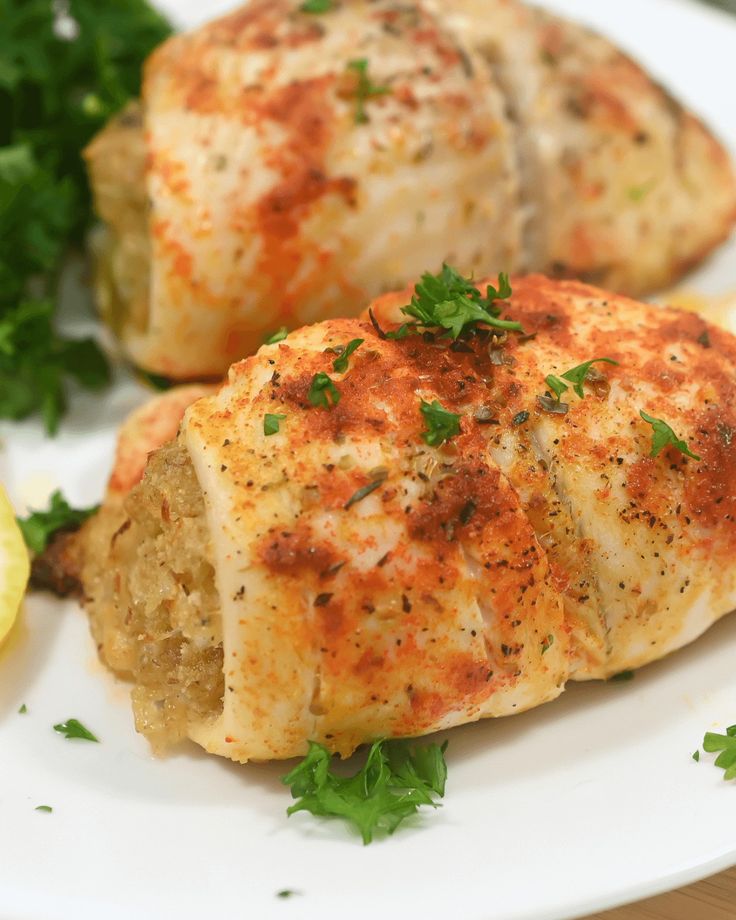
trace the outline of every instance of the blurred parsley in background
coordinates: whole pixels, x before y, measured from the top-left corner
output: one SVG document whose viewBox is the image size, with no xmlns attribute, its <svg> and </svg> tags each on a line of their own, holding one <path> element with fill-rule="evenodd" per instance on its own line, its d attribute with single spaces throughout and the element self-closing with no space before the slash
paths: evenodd
<svg viewBox="0 0 736 920">
<path fill-rule="evenodd" d="M 705 0 L 703 1 L 709 4 L 715 6 L 732 13 L 736 15 L 736 0 Z"/>
<path fill-rule="evenodd" d="M 93 339 L 66 340 L 56 332 L 54 318 L 62 261 L 70 247 L 80 247 L 92 219 L 90 193 L 80 151 L 113 113 L 140 91 L 141 65 L 152 49 L 171 33 L 169 23 L 143 0 L 0 0 L 0 418 L 20 419 L 39 412 L 49 433 L 55 433 L 66 405 L 66 382 L 71 378 L 87 389 L 104 388 L 110 377 L 107 361 Z"/>
</svg>

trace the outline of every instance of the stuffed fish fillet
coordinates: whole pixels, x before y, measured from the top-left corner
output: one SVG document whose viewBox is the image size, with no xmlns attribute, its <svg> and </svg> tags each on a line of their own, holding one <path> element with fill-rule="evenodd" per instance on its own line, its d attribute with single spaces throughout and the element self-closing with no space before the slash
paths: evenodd
<svg viewBox="0 0 736 920">
<path fill-rule="evenodd" d="M 556 282 L 533 276 L 515 279 L 503 313 L 522 323 L 525 334 L 497 335 L 482 327 L 456 341 L 432 333 L 391 339 L 412 292 L 384 295 L 363 319 L 335 319 L 301 329 L 232 367 L 225 385 L 189 406 L 177 436 L 151 456 L 143 478 L 122 501 L 113 497 L 83 530 L 85 601 L 102 655 L 110 666 L 132 678 L 137 726 L 160 748 L 188 736 L 211 752 L 243 762 L 301 755 L 313 739 L 344 755 L 375 737 L 415 736 L 490 716 L 519 712 L 557 697 L 567 681 L 600 678 L 648 663 L 684 645 L 736 606 L 736 452 L 736 339 L 693 314 L 643 305 L 577 282 Z M 618 363 L 600 363 L 557 401 L 545 379 L 602 356 Z M 437 404 L 460 419 L 445 441 L 428 438 L 426 406 Z M 639 412 L 665 422 L 693 458 L 669 444 L 651 457 L 654 430 Z M 362 340 L 344 363 L 333 362 L 356 339 Z M 175 416 L 182 402 L 169 395 L 168 412 Z"/>
<path fill-rule="evenodd" d="M 335 316 L 356 315 L 370 297 L 403 285 L 444 260 L 477 277 L 498 269 L 539 270 L 639 294 L 667 284 L 698 262 L 729 233 L 736 215 L 736 182 L 726 153 L 704 126 L 613 45 L 589 30 L 513 0 L 461 0 L 455 3 L 340 0 L 325 14 L 304 13 L 298 0 L 255 0 L 231 14 L 164 43 L 147 62 L 141 105 L 125 110 L 93 141 L 86 153 L 97 209 L 106 227 L 97 240 L 99 305 L 134 363 L 180 380 L 221 374 L 283 323 L 290 328 Z"/>
</svg>

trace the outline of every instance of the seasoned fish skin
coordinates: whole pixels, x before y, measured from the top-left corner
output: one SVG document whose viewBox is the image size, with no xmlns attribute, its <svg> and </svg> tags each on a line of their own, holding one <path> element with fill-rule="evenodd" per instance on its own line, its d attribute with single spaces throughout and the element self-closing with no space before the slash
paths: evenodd
<svg viewBox="0 0 736 920">
<path fill-rule="evenodd" d="M 357 313 L 369 298 L 403 284 L 444 260 L 476 276 L 499 270 L 540 270 L 638 294 L 670 283 L 702 259 L 729 234 L 736 216 L 736 180 L 725 150 L 705 127 L 625 55 L 589 30 L 513 0 L 462 0 L 452 3 L 351 0 L 318 17 L 300 13 L 296 0 L 256 0 L 234 13 L 163 43 L 146 64 L 142 107 L 115 118 L 88 147 L 87 160 L 99 214 L 107 226 L 97 244 L 100 308 L 135 364 L 180 380 L 218 376 L 283 323 L 292 328 L 333 316 Z M 365 123 L 359 122 L 359 74 L 351 62 L 363 60 L 372 94 L 364 100 Z"/>
</svg>

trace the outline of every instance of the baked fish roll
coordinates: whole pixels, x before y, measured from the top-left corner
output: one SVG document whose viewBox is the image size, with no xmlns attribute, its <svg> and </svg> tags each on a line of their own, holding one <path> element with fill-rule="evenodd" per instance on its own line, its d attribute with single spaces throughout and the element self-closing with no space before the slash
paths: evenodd
<svg viewBox="0 0 736 920">
<path fill-rule="evenodd" d="M 86 155 L 98 211 L 107 228 L 99 243 L 101 300 L 134 363 L 179 380 L 224 374 L 232 362 L 256 350 L 267 334 L 284 324 L 291 328 L 333 316 L 358 313 L 372 295 L 403 285 L 429 265 L 449 259 L 468 272 L 483 273 L 489 265 L 519 265 L 520 227 L 517 174 L 504 99 L 479 57 L 421 3 L 396 4 L 393 0 L 351 0 L 320 16 L 299 11 L 299 0 L 258 0 L 226 16 L 164 43 L 146 63 L 143 87 L 143 118 L 136 147 L 131 112 L 112 122 L 91 144 Z M 141 196 L 148 197 L 137 225 L 130 214 Z M 131 153 L 124 163 L 110 153 L 123 146 Z M 147 302 L 141 311 L 141 284 L 147 288 Z M 116 189 L 115 176 L 130 193 Z"/>
<path fill-rule="evenodd" d="M 736 182 L 728 154 L 705 125 L 632 59 L 590 28 L 513 0 L 458 0 L 447 15 L 457 34 L 484 58 L 506 97 L 515 132 L 525 219 L 523 230 L 526 268 L 578 279 L 628 294 L 643 294 L 665 286 L 697 264 L 731 232 L 736 215 Z"/>
<path fill-rule="evenodd" d="M 493 375 L 493 415 L 497 421 L 488 449 L 518 495 L 547 554 L 563 601 L 572 638 L 572 679 L 602 678 L 653 661 L 691 641 L 722 615 L 736 608 L 736 443 L 736 337 L 689 312 L 643 304 L 576 282 L 555 282 L 537 275 L 515 280 L 509 311 L 532 339 L 508 339 Z M 374 305 L 373 313 L 379 322 L 399 322 L 409 293 L 387 295 Z"/>
<path fill-rule="evenodd" d="M 141 103 L 119 114 L 88 146 L 86 158 L 98 213 L 105 225 L 97 239 L 99 307 L 133 361 L 151 371 L 181 380 L 223 375 L 231 363 L 253 352 L 273 330 L 357 313 L 371 297 L 404 285 L 443 260 L 476 277 L 501 269 L 573 276 L 634 294 L 665 286 L 705 257 L 731 230 L 736 214 L 736 184 L 728 155 L 708 130 L 611 43 L 588 30 L 513 0 L 466 0 L 450 5 L 421 0 L 349 0 L 312 14 L 297 0 L 254 0 L 249 5 L 164 43 L 146 62 Z"/>
<path fill-rule="evenodd" d="M 103 659 L 132 678 L 136 724 L 160 749 L 188 736 L 212 752 L 241 761 L 294 757 L 313 739 L 344 755 L 374 738 L 415 736 L 486 717 L 512 714 L 555 698 L 569 679 L 599 678 L 655 660 L 689 642 L 736 605 L 736 455 L 736 339 L 692 314 L 645 305 L 575 282 L 556 282 L 537 276 L 515 279 L 510 300 L 496 300 L 501 324 L 521 324 L 511 331 L 454 319 L 481 291 L 457 275 L 444 294 L 439 280 L 425 276 L 413 299 L 434 299 L 441 315 L 456 303 L 445 327 L 402 328 L 412 290 L 379 298 L 365 319 L 332 320 L 299 330 L 232 367 L 225 385 L 188 406 L 176 438 L 152 453 L 142 479 L 122 500 L 116 491 L 85 529 L 84 593 Z M 160 405 L 170 425 L 192 393 Z"/>
</svg>

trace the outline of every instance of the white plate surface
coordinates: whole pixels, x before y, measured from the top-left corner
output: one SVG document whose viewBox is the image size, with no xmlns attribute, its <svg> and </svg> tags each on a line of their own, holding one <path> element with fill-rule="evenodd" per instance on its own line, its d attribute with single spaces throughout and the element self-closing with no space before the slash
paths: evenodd
<svg viewBox="0 0 736 920">
<path fill-rule="evenodd" d="M 279 783 L 283 765 L 239 767 L 201 754 L 192 746 L 165 760 L 156 760 L 133 728 L 125 685 L 116 684 L 98 663 L 83 615 L 75 604 L 36 596 L 27 601 L 24 618 L 0 654 L 0 807 L 3 847 L 0 862 L 0 920 L 75 920 L 215 917 L 340 920 L 411 915 L 427 920 L 458 916 L 466 920 L 560 920 L 674 887 L 736 862 L 736 784 L 726 785 L 706 754 L 698 765 L 689 758 L 705 732 L 736 722 L 736 619 L 723 621 L 692 647 L 642 671 L 631 682 L 572 686 L 559 701 L 513 719 L 472 725 L 449 733 L 449 786 L 443 809 L 423 816 L 391 838 L 365 848 L 338 823 L 321 823 L 306 815 L 284 818 L 289 794 Z M 615 3 L 557 0 L 552 6 L 599 26 L 630 50 L 712 123 L 732 148 L 736 150 L 736 21 L 683 0 L 619 0 Z M 103 398 L 80 395 L 57 440 L 47 441 L 35 422 L 1 428 L 0 475 L 17 504 L 42 503 L 57 485 L 77 504 L 99 501 L 109 466 L 116 424 L 147 395 L 121 372 L 119 383 Z M 705 292 L 736 289 L 736 243 L 732 242 L 689 283 Z M 50 726 L 69 717 L 79 718 L 100 736 L 100 745 L 66 742 Z M 195 23 L 227 5 L 169 1 L 163 5 L 183 23 Z M 52 805 L 52 815 L 33 811 L 38 804 Z M 275 896 L 283 888 L 298 892 L 286 900 Z"/>
</svg>

